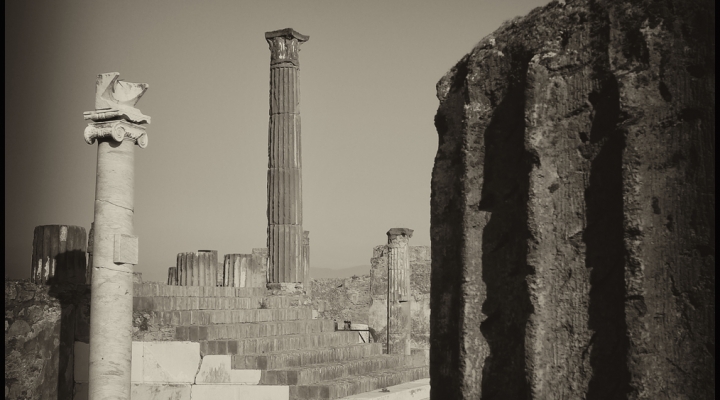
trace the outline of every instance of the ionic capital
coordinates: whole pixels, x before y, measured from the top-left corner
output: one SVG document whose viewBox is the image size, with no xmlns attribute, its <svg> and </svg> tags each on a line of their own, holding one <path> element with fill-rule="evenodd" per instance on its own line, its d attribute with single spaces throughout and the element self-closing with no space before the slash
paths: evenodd
<svg viewBox="0 0 720 400">
<path fill-rule="evenodd" d="M 91 123 L 86 127 L 84 134 L 85 141 L 89 144 L 93 144 L 97 140 L 104 138 L 109 137 L 118 142 L 125 140 L 132 140 L 141 148 L 146 148 L 148 141 L 146 130 L 143 126 L 131 123 L 124 120 L 116 120 L 112 121 Z"/>
<path fill-rule="evenodd" d="M 271 52 L 271 66 L 287 63 L 291 64 L 295 66 L 299 66 L 298 54 L 300 45 L 308 40 L 309 36 L 302 35 L 291 28 L 264 33 Z"/>
</svg>

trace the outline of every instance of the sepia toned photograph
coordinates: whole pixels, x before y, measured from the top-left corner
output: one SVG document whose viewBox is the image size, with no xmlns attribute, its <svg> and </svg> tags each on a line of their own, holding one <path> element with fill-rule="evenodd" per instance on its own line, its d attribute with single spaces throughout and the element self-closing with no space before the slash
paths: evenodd
<svg viewBox="0 0 720 400">
<path fill-rule="evenodd" d="M 715 400 L 715 3 L 710 0 L 323 0 L 5 1 L 5 400 Z"/>
</svg>

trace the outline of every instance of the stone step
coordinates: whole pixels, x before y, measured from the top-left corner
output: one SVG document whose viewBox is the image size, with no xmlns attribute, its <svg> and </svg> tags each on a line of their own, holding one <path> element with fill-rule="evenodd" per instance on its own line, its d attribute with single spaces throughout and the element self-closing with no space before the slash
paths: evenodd
<svg viewBox="0 0 720 400">
<path fill-rule="evenodd" d="M 191 395 L 187 399 L 183 398 L 180 400 L 289 400 L 289 390 L 288 386 L 272 386 L 250 385 L 216 384 L 214 385 L 211 384 L 207 385 L 191 385 Z M 166 397 L 162 400 L 171 399 L 170 397 Z"/>
<path fill-rule="evenodd" d="M 268 370 L 302 366 L 314 364 L 318 364 L 348 360 L 354 360 L 366 357 L 381 355 L 383 350 L 382 343 L 371 343 L 367 344 L 355 344 L 343 346 L 314 349 L 306 349 L 275 352 L 258 354 L 245 354 L 232 356 L 232 369 L 253 369 Z"/>
<path fill-rule="evenodd" d="M 303 306 L 301 296 L 279 296 L 257 297 L 229 297 L 225 296 L 213 297 L 169 296 L 142 296 L 133 298 L 133 311 L 170 311 L 193 310 L 217 310 L 240 309 L 266 309 L 287 308 Z"/>
<path fill-rule="evenodd" d="M 260 380 L 260 384 L 271 385 L 308 385 L 323 381 L 327 381 L 355 375 L 363 375 L 374 371 L 401 368 L 412 366 L 412 358 L 404 355 L 392 355 L 384 354 L 371 357 L 354 360 L 336 362 L 289 368 L 274 370 L 263 370 Z"/>
<path fill-rule="evenodd" d="M 290 400 L 332 400 L 354 395 L 413 381 L 425 378 L 429 378 L 429 366 L 423 366 L 421 367 L 410 367 L 389 369 L 376 371 L 361 375 L 355 375 L 327 381 L 323 381 L 307 385 L 295 385 L 289 387 L 290 395 Z"/>
<path fill-rule="evenodd" d="M 182 326 L 248 323 L 278 321 L 307 320 L 311 320 L 312 316 L 312 309 L 303 307 L 299 308 L 265 309 L 233 310 L 195 310 L 173 311 L 149 311 L 140 313 L 147 313 L 147 323 L 159 326 L 165 325 Z"/>
<path fill-rule="evenodd" d="M 299 320 L 253 323 L 227 324 L 187 326 L 180 326 L 176 327 L 175 340 L 181 340 L 200 341 L 204 340 L 239 339 L 272 336 L 326 332 L 335 332 L 335 323 L 333 320 L 319 319 L 314 320 Z"/>
<path fill-rule="evenodd" d="M 160 283 L 152 282 L 144 282 L 142 283 L 134 283 L 133 288 L 133 297 L 154 297 L 158 296 L 167 297 L 175 297 L 179 296 L 192 297 L 262 297 L 268 294 L 267 288 L 261 287 L 243 287 L 239 288 L 231 287 L 188 286 L 172 286 Z"/>
<path fill-rule="evenodd" d="M 220 340 L 200 341 L 200 350 L 203 355 L 225 355 L 265 353 L 301 349 L 331 347 L 347 345 L 357 343 L 357 332 L 338 331 L 336 332 L 326 332 L 306 334 L 288 335 L 269 337 L 252 338 L 231 340 Z"/>
<path fill-rule="evenodd" d="M 427 378 L 422 379 L 388 387 L 384 390 L 380 389 L 345 397 L 339 400 L 427 400 L 430 396 L 430 379 Z"/>
</svg>

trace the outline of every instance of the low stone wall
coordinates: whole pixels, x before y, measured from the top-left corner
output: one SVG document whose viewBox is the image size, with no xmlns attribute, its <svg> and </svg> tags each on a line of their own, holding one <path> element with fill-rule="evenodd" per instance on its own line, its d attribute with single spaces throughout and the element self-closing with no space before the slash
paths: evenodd
<svg viewBox="0 0 720 400">
<path fill-rule="evenodd" d="M 27 280 L 5 280 L 5 398 L 22 400 L 27 399 L 73 399 L 73 345 L 74 341 L 89 342 L 89 287 L 85 285 L 56 286 L 36 285 Z"/>
</svg>

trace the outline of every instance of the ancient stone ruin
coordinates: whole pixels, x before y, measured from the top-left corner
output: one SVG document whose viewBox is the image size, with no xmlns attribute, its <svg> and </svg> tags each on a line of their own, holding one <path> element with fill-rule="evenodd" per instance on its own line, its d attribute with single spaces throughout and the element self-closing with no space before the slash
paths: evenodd
<svg viewBox="0 0 720 400">
<path fill-rule="evenodd" d="M 714 5 L 710 2 L 635 2 L 570 0 L 552 3 L 506 23 L 483 40 L 436 84 L 440 104 L 435 120 L 440 142 L 431 179 L 431 247 L 410 245 L 413 229 L 390 228 L 387 243 L 374 248 L 370 276 L 320 282 L 310 280 L 309 231 L 303 231 L 298 49 L 309 38 L 289 28 L 264 34 L 270 48 L 270 91 L 267 248 L 220 256 L 216 250 L 180 251 L 165 283 L 144 282 L 133 269 L 138 260 L 138 239 L 133 233 L 134 147 L 146 148 L 149 118 L 134 106 L 149 86 L 121 81 L 117 72 L 98 75 L 95 110 L 86 112 L 85 141 L 98 144 L 95 214 L 90 231 L 71 225 L 37 226 L 34 235 L 30 281 L 6 281 L 6 399 L 340 399 L 710 399 L 715 397 L 714 58 Z"/>
<path fill-rule="evenodd" d="M 715 182 L 715 75 L 714 2 L 557 1 L 507 23 L 485 38 L 436 85 L 440 104 L 435 120 L 440 142 L 432 175 L 431 224 L 432 253 L 431 378 L 432 399 L 714 399 L 715 341 Z"/>
<path fill-rule="evenodd" d="M 271 53 L 268 194 L 268 248 L 252 250 L 250 254 L 232 253 L 220 258 L 216 249 L 177 253 L 176 265 L 168 269 L 167 283 L 143 283 L 140 274 L 132 272 L 138 261 L 138 239 L 133 233 L 133 147 L 148 145 L 145 124 L 151 120 L 134 106 L 149 85 L 120 81 L 118 72 L 98 75 L 95 111 L 85 112 L 85 119 L 91 120 L 84 134 L 88 143 L 98 142 L 98 166 L 94 221 L 88 238 L 83 228 L 72 226 L 42 226 L 36 228 L 32 264 L 32 283 L 6 283 L 6 359 L 21 366 L 6 374 L 6 398 L 121 399 L 336 399 L 372 391 L 410 396 L 429 396 L 427 347 L 412 348 L 409 229 L 390 229 L 386 254 L 385 286 L 387 335 L 379 341 L 365 323 L 319 318 L 311 302 L 309 234 L 302 226 L 301 156 L 297 74 L 299 45 L 309 39 L 290 28 L 265 34 Z M 37 349 L 40 355 L 36 363 L 20 365 L 26 348 Z M 46 313 L 25 315 L 42 306 Z M 86 251 L 92 266 L 87 268 Z"/>
</svg>

